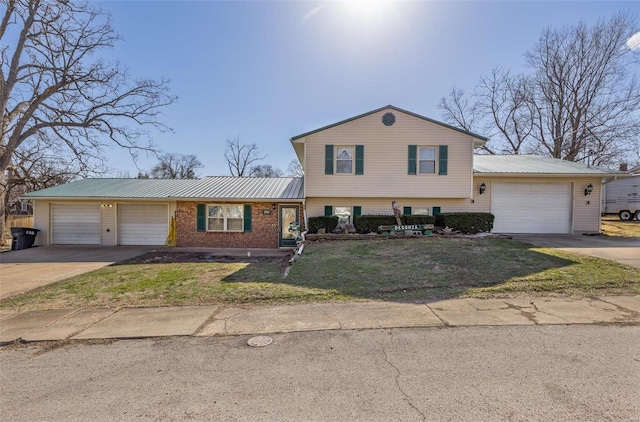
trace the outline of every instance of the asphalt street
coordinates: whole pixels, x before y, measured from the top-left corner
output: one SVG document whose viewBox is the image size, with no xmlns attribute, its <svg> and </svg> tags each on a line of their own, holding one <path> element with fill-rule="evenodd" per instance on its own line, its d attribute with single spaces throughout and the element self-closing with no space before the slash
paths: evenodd
<svg viewBox="0 0 640 422">
<path fill-rule="evenodd" d="M 640 325 L 548 325 L 544 326 L 519 326 L 354 330 L 273 334 L 273 343 L 264 347 L 248 347 L 249 336 L 209 337 L 174 337 L 158 339 L 32 344 L 0 348 L 0 414 L 3 421 L 117 421 L 122 420 L 313 421 L 639 421 L 640 416 Z"/>
</svg>

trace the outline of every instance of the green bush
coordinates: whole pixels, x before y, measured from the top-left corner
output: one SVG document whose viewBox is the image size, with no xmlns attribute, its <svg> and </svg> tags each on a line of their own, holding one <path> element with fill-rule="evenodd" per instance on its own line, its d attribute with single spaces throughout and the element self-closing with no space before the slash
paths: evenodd
<svg viewBox="0 0 640 422">
<path fill-rule="evenodd" d="M 332 216 L 328 217 L 324 216 L 318 217 L 309 217 L 308 222 L 308 227 L 309 233 L 317 233 L 320 228 L 326 228 L 326 232 L 329 233 L 333 231 L 336 227 L 338 223 L 338 216 Z"/>
<path fill-rule="evenodd" d="M 356 228 L 356 232 L 365 234 L 373 232 L 377 232 L 378 226 L 383 225 L 395 225 L 396 223 L 395 217 L 392 215 L 361 215 L 357 216 L 354 216 L 354 224 Z"/>
<path fill-rule="evenodd" d="M 424 224 L 435 224 L 435 217 L 427 215 L 404 215 L 401 219 L 403 224 L 407 225 Z"/>
<path fill-rule="evenodd" d="M 435 225 L 441 227 L 448 227 L 452 229 L 457 230 L 463 233 L 467 233 L 472 234 L 480 232 L 490 232 L 493 227 L 494 217 L 491 213 L 467 213 L 462 212 L 458 213 L 442 213 L 437 215 L 435 219 Z"/>
</svg>

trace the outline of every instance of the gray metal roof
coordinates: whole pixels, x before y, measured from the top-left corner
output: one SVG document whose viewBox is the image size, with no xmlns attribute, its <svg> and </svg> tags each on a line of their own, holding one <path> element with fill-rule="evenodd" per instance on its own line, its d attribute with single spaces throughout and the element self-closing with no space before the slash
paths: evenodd
<svg viewBox="0 0 640 422">
<path fill-rule="evenodd" d="M 538 175 L 548 174 L 553 175 L 602 175 L 617 174 L 618 172 L 602 168 L 564 160 L 534 155 L 474 155 L 473 171 L 477 174 L 521 174 L 525 175 L 529 174 Z"/>
<path fill-rule="evenodd" d="M 116 199 L 190 199 L 265 200 L 303 200 L 304 190 L 303 178 L 290 177 L 276 178 L 241 177 L 221 176 L 189 180 L 185 179 L 177 180 L 155 179 L 84 179 L 46 189 L 25 194 L 23 198 L 93 198 Z"/>
</svg>

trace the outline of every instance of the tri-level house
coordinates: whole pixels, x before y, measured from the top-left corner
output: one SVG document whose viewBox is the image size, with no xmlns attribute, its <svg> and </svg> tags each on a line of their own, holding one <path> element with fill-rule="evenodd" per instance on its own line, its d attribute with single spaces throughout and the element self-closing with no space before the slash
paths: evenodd
<svg viewBox="0 0 640 422">
<path fill-rule="evenodd" d="M 344 222 L 350 222 L 358 214 L 392 214 L 391 202 L 396 201 L 405 214 L 435 214 L 443 212 L 492 212 L 495 216 L 494 233 L 564 233 L 599 232 L 602 178 L 618 173 L 577 163 L 537 156 L 492 156 L 474 154 L 488 139 L 393 106 L 387 106 L 291 138 L 291 143 L 304 169 L 304 178 L 253 178 L 209 177 L 193 180 L 87 179 L 23 195 L 34 202 L 35 225 L 40 231 L 36 244 L 163 245 L 174 217 L 178 246 L 265 248 L 289 247 L 295 242 L 287 228 L 292 221 L 303 225 L 310 216 L 337 215 Z"/>
</svg>

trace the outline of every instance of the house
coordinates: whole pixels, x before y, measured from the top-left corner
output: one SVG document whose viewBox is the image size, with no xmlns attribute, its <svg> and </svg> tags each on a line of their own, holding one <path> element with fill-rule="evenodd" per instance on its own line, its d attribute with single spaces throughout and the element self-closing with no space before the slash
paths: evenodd
<svg viewBox="0 0 640 422">
<path fill-rule="evenodd" d="M 443 212 L 492 212 L 495 216 L 494 233 L 575 233 L 600 231 L 600 202 L 602 179 L 617 173 L 576 163 L 537 156 L 490 156 L 473 153 L 486 142 L 486 138 L 393 106 L 387 106 L 352 118 L 293 137 L 290 141 L 305 171 L 305 178 L 251 178 L 209 177 L 193 180 L 87 179 L 23 195 L 34 202 L 35 227 L 40 229 L 36 244 L 163 245 L 167 236 L 170 218 L 176 217 L 178 246 L 275 248 L 292 246 L 294 241 L 288 227 L 292 221 L 302 223 L 311 216 L 336 215 L 345 223 L 358 214 L 391 214 L 391 201 L 396 200 L 406 214 L 435 214 Z"/>
<path fill-rule="evenodd" d="M 627 172 L 628 177 L 621 178 L 616 176 L 607 179 L 603 185 L 602 205 L 603 213 L 608 214 L 618 214 L 621 220 L 628 221 L 633 219 L 640 220 L 640 165 Z"/>
</svg>

